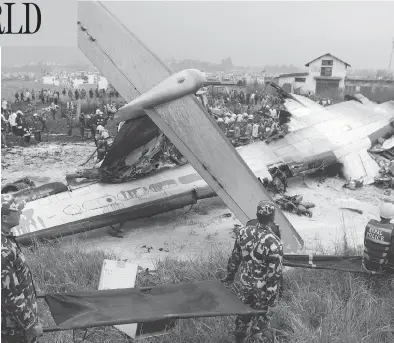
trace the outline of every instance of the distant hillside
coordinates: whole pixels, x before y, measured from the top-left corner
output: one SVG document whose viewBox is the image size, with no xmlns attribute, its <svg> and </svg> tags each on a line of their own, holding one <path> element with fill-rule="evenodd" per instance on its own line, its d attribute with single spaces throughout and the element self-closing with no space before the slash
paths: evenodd
<svg viewBox="0 0 394 343">
<path fill-rule="evenodd" d="M 16 66 L 2 66 L 2 73 L 15 72 L 34 73 L 36 74 L 51 73 L 55 72 L 56 73 L 64 71 L 68 72 L 85 71 L 92 71 L 95 69 L 93 65 L 88 63 L 78 63 L 63 65 L 61 64 L 49 65 L 46 63 L 38 63 L 36 64 L 32 64 Z"/>
<path fill-rule="evenodd" d="M 218 71 L 229 72 L 233 70 L 237 70 L 247 72 L 260 72 L 264 70 L 268 73 L 278 74 L 279 73 L 283 73 L 300 72 L 305 70 L 305 68 L 300 68 L 293 65 L 268 65 L 259 67 L 253 66 L 236 66 L 232 64 L 231 58 L 222 59 L 221 63 L 215 63 L 189 59 L 179 61 L 169 60 L 165 61 L 168 65 L 174 72 L 179 71 L 185 69 L 193 68 L 202 70 L 206 72 L 213 72 Z"/>
</svg>

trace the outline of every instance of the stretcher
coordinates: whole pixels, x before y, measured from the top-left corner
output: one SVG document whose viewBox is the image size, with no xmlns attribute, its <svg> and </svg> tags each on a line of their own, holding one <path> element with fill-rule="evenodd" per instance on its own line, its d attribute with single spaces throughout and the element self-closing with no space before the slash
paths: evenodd
<svg viewBox="0 0 394 343">
<path fill-rule="evenodd" d="M 315 255 L 311 254 L 305 255 L 300 255 L 284 254 L 283 264 L 284 266 L 317 269 L 336 270 L 346 272 L 359 273 L 372 275 L 383 274 L 383 272 L 379 272 L 371 271 L 365 269 L 362 263 L 362 256 L 349 256 L 327 255 Z"/>
<path fill-rule="evenodd" d="M 225 316 L 246 314 L 257 315 L 265 312 L 255 310 L 244 304 L 218 280 L 185 283 L 138 288 L 130 288 L 62 293 L 53 293 L 37 296 L 44 299 L 57 326 L 43 328 L 45 332 L 53 332 L 67 330 L 72 330 L 75 338 L 75 329 L 85 329 L 83 340 L 86 339 L 87 329 L 95 327 L 118 325 L 136 323 L 145 323 L 181 319 L 207 317 Z"/>
<path fill-rule="evenodd" d="M 252 309 L 240 301 L 237 296 L 224 286 L 221 281 L 215 280 L 199 281 L 199 282 L 164 285 L 153 287 L 112 289 L 106 290 L 42 294 L 37 296 L 44 299 L 57 326 L 44 328 L 44 332 L 53 332 L 67 330 L 73 330 L 73 336 L 75 342 L 75 329 L 85 329 L 82 340 L 83 342 L 87 337 L 87 329 L 96 327 L 138 323 L 157 323 L 163 324 L 168 323 L 173 326 L 176 319 L 224 316 L 247 314 L 257 315 L 264 312 Z M 363 266 L 361 256 L 310 255 L 296 255 L 284 254 L 283 266 L 319 269 L 334 270 L 372 275 L 384 274 L 367 270 Z"/>
</svg>

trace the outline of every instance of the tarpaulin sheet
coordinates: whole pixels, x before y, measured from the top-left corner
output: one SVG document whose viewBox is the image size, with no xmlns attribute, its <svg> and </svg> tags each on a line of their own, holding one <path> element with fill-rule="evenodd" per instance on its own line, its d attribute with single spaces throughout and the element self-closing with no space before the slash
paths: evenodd
<svg viewBox="0 0 394 343">
<path fill-rule="evenodd" d="M 59 328 L 64 329 L 72 329 L 154 321 L 165 319 L 171 319 L 222 316 L 240 314 L 256 314 L 261 313 L 244 304 L 219 281 L 203 281 L 201 282 L 165 285 L 144 289 L 133 288 L 53 294 L 46 294 L 45 299 L 50 309 L 52 316 Z"/>
<path fill-rule="evenodd" d="M 348 256 L 326 255 L 295 255 L 285 254 L 283 261 L 284 266 L 295 267 L 336 270 L 342 271 L 355 272 L 360 273 L 373 274 L 377 274 L 377 273 L 369 271 L 364 268 L 362 264 L 362 256 Z"/>
</svg>

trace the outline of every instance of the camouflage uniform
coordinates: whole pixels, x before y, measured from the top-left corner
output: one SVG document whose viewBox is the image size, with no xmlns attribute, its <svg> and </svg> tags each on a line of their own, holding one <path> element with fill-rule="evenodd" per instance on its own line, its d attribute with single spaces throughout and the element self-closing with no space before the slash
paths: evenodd
<svg viewBox="0 0 394 343">
<path fill-rule="evenodd" d="M 255 225 L 250 225 L 242 228 L 237 235 L 236 241 L 230 258 L 228 262 L 227 274 L 230 279 L 233 279 L 238 268 L 241 264 L 240 275 L 240 281 L 241 287 L 239 293 L 240 300 L 255 310 L 266 310 L 264 314 L 258 316 L 246 315 L 237 315 L 235 322 L 236 327 L 235 334 L 237 340 L 245 338 L 247 334 L 248 327 L 250 327 L 251 335 L 262 334 L 266 334 L 268 330 L 270 320 L 268 312 L 268 308 L 276 305 L 282 284 L 282 274 L 283 246 L 280 239 L 269 226 L 258 223 Z M 271 202 L 269 205 L 259 206 L 257 210 L 274 213 L 275 207 Z"/>
<path fill-rule="evenodd" d="M 30 270 L 26 264 L 26 260 L 22 253 L 13 236 L 2 229 L 1 240 L 1 262 L 2 268 L 1 272 L 2 288 L 1 295 L 2 309 L 1 314 L 2 318 L 1 337 L 1 342 L 19 342 L 21 343 L 26 342 L 25 331 L 29 329 L 38 322 L 38 318 L 36 294 Z M 2 196 L 2 210 L 19 210 L 24 207 L 24 203 L 17 203 L 11 195 L 6 194 Z"/>
</svg>

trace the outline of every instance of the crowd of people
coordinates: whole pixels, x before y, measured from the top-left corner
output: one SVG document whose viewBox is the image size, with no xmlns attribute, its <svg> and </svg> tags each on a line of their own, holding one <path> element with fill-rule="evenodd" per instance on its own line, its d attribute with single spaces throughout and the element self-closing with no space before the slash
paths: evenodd
<svg viewBox="0 0 394 343">
<path fill-rule="evenodd" d="M 65 102 L 61 102 L 57 101 L 58 97 L 53 97 L 55 93 L 51 93 L 51 97 L 48 98 L 49 106 L 39 109 L 36 102 L 29 98 L 26 99 L 27 103 L 24 111 L 20 110 L 13 110 L 11 104 L 4 99 L 2 100 L 1 115 L 2 148 L 7 148 L 7 134 L 13 134 L 21 138 L 19 143 L 23 146 L 28 146 L 31 142 L 31 138 L 33 135 L 36 143 L 41 142 L 41 134 L 50 131 L 47 125 L 48 115 L 55 121 L 58 117 L 66 119 L 68 137 L 72 135 L 72 131 L 75 126 L 79 126 L 81 138 L 85 140 L 85 133 L 87 133 L 89 138 L 94 138 L 96 134 L 96 128 L 109 120 L 112 120 L 118 108 L 114 101 L 107 102 L 91 108 L 92 113 L 86 114 L 81 111 L 77 112 L 77 102 L 72 100 Z M 100 107 L 94 112 L 94 107 Z"/>
<path fill-rule="evenodd" d="M 86 99 L 89 97 L 90 99 L 97 98 L 101 98 L 107 96 L 114 98 L 119 98 L 120 96 L 118 92 L 114 90 L 109 90 L 96 88 L 94 89 L 90 88 L 88 92 L 84 89 L 68 89 L 64 88 L 61 91 L 57 90 L 46 89 L 42 88 L 41 90 L 35 91 L 33 88 L 31 91 L 28 89 L 22 89 L 21 91 L 17 91 L 14 96 L 14 103 L 32 102 L 38 100 L 43 103 L 50 103 L 55 102 L 55 104 L 58 104 L 61 95 L 66 96 L 71 100 Z"/>
<path fill-rule="evenodd" d="M 282 137 L 288 133 L 289 129 L 288 125 L 290 114 L 284 107 L 282 97 L 261 92 L 243 93 L 245 92 L 233 90 L 228 94 L 211 94 L 208 100 L 209 106 L 208 111 L 217 122 L 218 125 L 233 144 L 235 146 L 247 144 L 259 140 L 263 140 L 268 143 L 273 140 Z"/>
<path fill-rule="evenodd" d="M 281 96 L 272 94 L 268 94 L 263 91 L 248 91 L 234 89 L 223 94 L 211 91 L 208 97 L 208 111 L 234 146 L 244 145 L 257 140 L 263 140 L 268 143 L 287 134 L 289 130 L 288 125 L 290 114 L 285 108 Z M 81 99 L 102 97 L 106 94 L 113 97 L 120 97 L 116 91 L 90 89 L 88 92 L 84 89 L 67 90 L 63 88 L 62 92 L 43 89 L 37 92 L 25 90 L 15 93 L 15 103 L 27 101 L 27 116 L 20 110 L 13 112 L 10 103 L 3 99 L 2 104 L 2 146 L 7 147 L 6 135 L 9 131 L 23 138 L 23 145 L 29 144 L 32 133 L 37 140 L 41 142 L 41 133 L 48 130 L 46 119 L 50 113 L 55 121 L 55 115 L 61 105 L 60 98 L 61 94 L 68 97 L 65 110 L 61 109 L 61 115 L 66 118 L 68 135 L 72 135 L 73 123 L 78 122 L 82 140 L 87 132 L 90 137 L 95 137 L 95 128 L 101 125 L 96 123 L 98 114 L 85 114 L 81 112 L 78 119 L 76 116 L 76 100 Z M 107 121 L 112 119 L 117 110 L 115 103 L 111 101 L 107 104 L 102 103 L 100 111 Z M 324 106 L 331 105 L 330 99 L 319 99 L 310 94 L 310 98 Z M 37 98 L 44 104 L 49 106 L 39 111 L 35 105 Z"/>
</svg>

